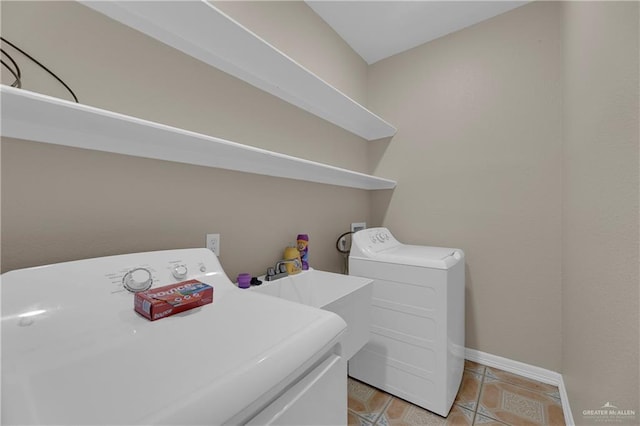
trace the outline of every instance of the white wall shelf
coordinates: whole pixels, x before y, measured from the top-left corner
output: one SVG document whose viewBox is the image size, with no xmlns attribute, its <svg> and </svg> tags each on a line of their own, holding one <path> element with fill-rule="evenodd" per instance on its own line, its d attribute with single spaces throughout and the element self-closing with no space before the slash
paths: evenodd
<svg viewBox="0 0 640 426">
<path fill-rule="evenodd" d="M 8 86 L 2 85 L 0 89 L 1 113 L 1 136 L 155 159 L 171 161 L 284 178 L 370 190 L 395 188 L 395 181 L 265 150 L 165 125 Z"/>
<path fill-rule="evenodd" d="M 85 5 L 143 33 L 288 102 L 361 137 L 372 140 L 393 136 L 397 132 L 394 127 L 311 72 L 206 1 L 80 1 Z"/>
</svg>

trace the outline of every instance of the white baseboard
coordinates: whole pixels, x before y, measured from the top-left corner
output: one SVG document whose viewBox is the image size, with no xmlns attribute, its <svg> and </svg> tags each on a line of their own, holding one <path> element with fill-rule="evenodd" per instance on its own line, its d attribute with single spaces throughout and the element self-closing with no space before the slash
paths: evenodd
<svg viewBox="0 0 640 426">
<path fill-rule="evenodd" d="M 558 387 L 562 379 L 561 374 L 554 371 L 549 370 L 517 361 L 471 349 L 465 347 L 465 358 L 471 361 L 477 362 L 486 366 L 493 367 L 534 380 L 553 385 Z"/>
<path fill-rule="evenodd" d="M 575 425 L 570 407 L 566 390 L 562 375 L 560 373 L 539 367 L 527 364 L 495 355 L 490 354 L 469 348 L 465 348 L 465 358 L 470 361 L 476 362 L 483 365 L 500 369 L 520 376 L 556 386 L 559 390 L 566 425 L 571 426 Z"/>
</svg>

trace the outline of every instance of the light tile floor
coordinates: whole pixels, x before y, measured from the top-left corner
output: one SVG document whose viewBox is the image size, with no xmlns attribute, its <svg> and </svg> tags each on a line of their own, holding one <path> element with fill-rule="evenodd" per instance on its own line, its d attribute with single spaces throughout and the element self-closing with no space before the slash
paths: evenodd
<svg viewBox="0 0 640 426">
<path fill-rule="evenodd" d="M 407 426 L 440 425 L 532 426 L 541 425 L 565 426 L 559 392 L 557 387 L 521 377 L 507 372 L 465 360 L 465 368 L 460 389 L 448 417 L 444 418 L 352 378 L 348 379 L 348 424 L 366 426 Z"/>
</svg>

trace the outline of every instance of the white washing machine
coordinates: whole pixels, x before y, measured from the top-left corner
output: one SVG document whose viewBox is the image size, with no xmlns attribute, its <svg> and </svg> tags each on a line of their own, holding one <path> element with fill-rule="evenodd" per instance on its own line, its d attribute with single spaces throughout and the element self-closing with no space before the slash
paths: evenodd
<svg viewBox="0 0 640 426">
<path fill-rule="evenodd" d="M 458 249 L 409 245 L 398 242 L 386 228 L 369 228 L 353 234 L 349 262 L 349 274 L 374 279 L 373 288 L 371 339 L 349 362 L 349 375 L 442 416 L 447 416 L 460 386 L 464 365 L 464 310 L 465 264 L 463 251 Z"/>
<path fill-rule="evenodd" d="M 78 425 L 225 424 L 347 424 L 346 362 L 341 355 L 341 339 L 346 325 L 339 316 L 331 312 L 239 289 L 227 277 L 214 254 L 206 249 L 185 249 L 97 258 L 8 272 L 1 276 L 2 424 L 74 424 Z M 214 287 L 213 303 L 172 316 L 151 322 L 134 312 L 134 295 L 124 288 L 157 287 L 194 278 Z"/>
</svg>

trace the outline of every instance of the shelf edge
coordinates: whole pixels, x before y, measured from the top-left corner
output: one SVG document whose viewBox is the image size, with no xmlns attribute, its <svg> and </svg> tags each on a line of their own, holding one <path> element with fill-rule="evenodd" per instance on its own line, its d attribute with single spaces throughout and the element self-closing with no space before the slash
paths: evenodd
<svg viewBox="0 0 640 426">
<path fill-rule="evenodd" d="M 180 51 L 225 72 L 329 122 L 370 141 L 393 136 L 397 132 L 396 128 L 334 87 L 207 1 L 165 2 L 134 2 L 77 0 L 82 4 Z M 234 45 L 213 44 L 204 40 L 233 40 Z M 181 16 L 179 21 L 174 16 Z"/>
<path fill-rule="evenodd" d="M 392 189 L 397 185 L 395 181 L 262 149 L 146 120 L 24 90 L 0 85 L 0 96 L 2 119 L 1 135 L 7 137 L 128 155 L 176 162 L 270 176 L 367 190 Z"/>
</svg>

